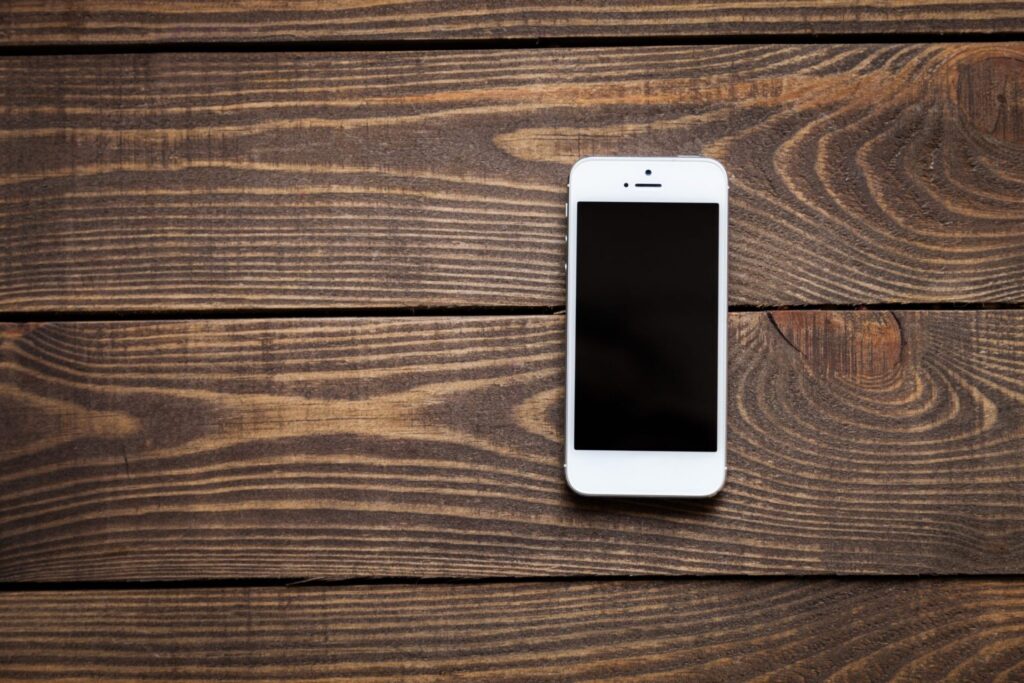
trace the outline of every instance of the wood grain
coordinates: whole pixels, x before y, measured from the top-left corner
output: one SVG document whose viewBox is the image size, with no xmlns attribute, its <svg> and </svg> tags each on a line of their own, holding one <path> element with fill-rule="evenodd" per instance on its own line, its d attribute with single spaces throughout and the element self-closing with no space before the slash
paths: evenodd
<svg viewBox="0 0 1024 683">
<path fill-rule="evenodd" d="M 41 581 L 233 578 L 467 577 L 649 574 L 926 573 L 1020 573 L 1024 563 L 1024 311 L 792 312 L 731 314 L 729 480 L 719 497 L 701 502 L 579 499 L 568 492 L 562 479 L 563 316 L 6 324 L 0 340 L 0 581 Z"/>
<path fill-rule="evenodd" d="M 333 679 L 384 680 L 763 681 L 1019 681 L 1024 663 L 1024 585 L 1014 580 L 834 580 L 784 579 L 766 581 L 706 580 L 574 583 L 139 590 L 0 594 L 0 664 L 6 677 L 36 679 L 170 680 Z"/>
<path fill-rule="evenodd" d="M 19 312 L 476 307 L 556 307 L 564 304 L 564 184 L 572 161 L 587 154 L 706 154 L 724 160 L 732 175 L 731 304 L 745 306 L 885 303 L 1024 302 L 1024 45 L 1018 44 L 724 46 L 382 53 L 152 54 L 7 58 L 0 63 L 0 311 Z"/>
<path fill-rule="evenodd" d="M 234 0 L 228 3 L 211 0 L 195 0 L 186 3 L 169 0 L 6 0 L 0 11 L 0 45 L 121 44 L 192 42 L 390 41 L 594 38 L 624 38 L 711 37 L 885 33 L 912 34 L 989 34 L 1023 30 L 1024 10 L 1020 3 L 996 0 L 962 1 L 898 0 L 882 3 L 859 0 L 798 1 L 767 4 L 750 0 L 735 0 L 725 3 L 690 0 L 664 0 L 655 4 L 588 0 L 562 4 L 537 0 L 476 2 L 465 0 L 434 2 L 325 0 Z"/>
</svg>

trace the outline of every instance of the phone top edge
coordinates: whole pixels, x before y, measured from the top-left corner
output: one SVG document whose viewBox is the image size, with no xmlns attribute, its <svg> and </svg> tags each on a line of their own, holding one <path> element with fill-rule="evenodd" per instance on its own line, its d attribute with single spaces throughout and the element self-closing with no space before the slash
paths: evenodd
<svg viewBox="0 0 1024 683">
<path fill-rule="evenodd" d="M 573 176 L 580 167 L 589 164 L 615 164 L 636 162 L 641 163 L 683 163 L 688 164 L 697 163 L 710 165 L 720 172 L 725 181 L 726 187 L 730 184 L 728 172 L 721 162 L 711 157 L 692 155 L 679 155 L 677 156 L 649 157 L 615 156 L 592 156 L 582 157 L 576 161 L 570 169 L 566 186 L 571 188 Z"/>
</svg>

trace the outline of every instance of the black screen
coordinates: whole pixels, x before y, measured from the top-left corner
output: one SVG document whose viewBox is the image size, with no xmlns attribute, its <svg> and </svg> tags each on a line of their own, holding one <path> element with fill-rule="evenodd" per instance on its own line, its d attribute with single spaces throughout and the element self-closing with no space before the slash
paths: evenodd
<svg viewBox="0 0 1024 683">
<path fill-rule="evenodd" d="M 718 204 L 706 203 L 637 203 L 583 202 L 577 203 L 576 310 L 574 430 L 576 450 L 716 451 L 717 439 Z"/>
</svg>

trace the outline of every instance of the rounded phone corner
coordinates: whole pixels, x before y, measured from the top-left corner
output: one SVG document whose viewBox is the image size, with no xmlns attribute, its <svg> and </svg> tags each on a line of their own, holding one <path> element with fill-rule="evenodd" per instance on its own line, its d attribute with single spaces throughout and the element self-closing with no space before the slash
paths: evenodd
<svg viewBox="0 0 1024 683">
<path fill-rule="evenodd" d="M 579 167 L 587 163 L 593 162 L 601 159 L 601 157 L 593 156 L 586 156 L 577 160 L 570 169 L 568 179 L 569 184 L 571 185 L 573 176 Z"/>
<path fill-rule="evenodd" d="M 712 498 L 718 495 L 724 488 L 728 478 L 728 467 L 723 466 L 721 470 L 721 475 L 717 482 L 709 491 L 700 496 L 703 498 Z"/>
<path fill-rule="evenodd" d="M 578 481 L 574 482 L 572 474 L 574 468 L 570 468 L 567 461 L 566 462 L 564 468 L 564 479 L 568 489 L 576 495 L 584 497 L 591 497 L 597 494 L 585 490 L 580 486 Z"/>
<path fill-rule="evenodd" d="M 704 163 L 707 163 L 715 167 L 722 176 L 722 177 L 727 188 L 729 184 L 729 175 L 727 170 L 721 162 L 716 159 L 709 157 L 699 157 L 699 160 Z"/>
</svg>

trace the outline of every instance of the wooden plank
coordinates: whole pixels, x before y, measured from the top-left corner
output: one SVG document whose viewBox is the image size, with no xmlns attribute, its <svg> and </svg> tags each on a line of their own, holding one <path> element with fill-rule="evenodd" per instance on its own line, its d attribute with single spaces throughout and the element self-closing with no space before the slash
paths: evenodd
<svg viewBox="0 0 1024 683">
<path fill-rule="evenodd" d="M 286 578 L 547 576 L 640 574 L 933 573 L 1018 573 L 1024 570 L 1024 311 L 861 312 L 744 313 L 731 315 L 729 482 L 713 501 L 581 500 L 568 492 L 562 479 L 563 316 L 318 320 L 8 324 L 0 336 L 0 581 L 152 580 L 254 577 Z"/>
<path fill-rule="evenodd" d="M 768 581 L 712 580 L 515 584 L 132 590 L 0 594 L 0 665 L 8 678 L 214 680 L 355 678 L 361 680 L 661 680 L 1012 681 L 1020 678 L 1024 652 L 1024 583 L 1014 580 L 846 580 L 781 579 Z"/>
<path fill-rule="evenodd" d="M 704 153 L 724 160 L 732 174 L 731 303 L 748 306 L 930 302 L 1024 302 L 1024 44 L 722 46 L 545 50 L 306 54 L 152 54 L 9 58 L 0 62 L 0 311 L 56 312 L 220 309 L 559 306 L 564 304 L 563 206 L 568 168 L 580 155 Z"/>
<path fill-rule="evenodd" d="M 122 44 L 199 42 L 388 41 L 596 38 L 650 38 L 764 36 L 819 36 L 823 34 L 992 34 L 1023 30 L 1024 10 L 1020 3 L 996 0 L 958 1 L 897 0 L 883 3 L 862 0 L 798 1 L 767 4 L 753 0 L 734 0 L 726 4 L 693 0 L 667 0 L 656 4 L 586 0 L 568 3 L 533 0 L 479 3 L 468 0 L 451 0 L 424 4 L 386 0 L 369 3 L 340 0 L 301 0 L 288 2 L 264 0 L 203 1 L 141 0 L 130 4 L 120 0 L 7 0 L 0 12 L 0 45 Z"/>
</svg>

